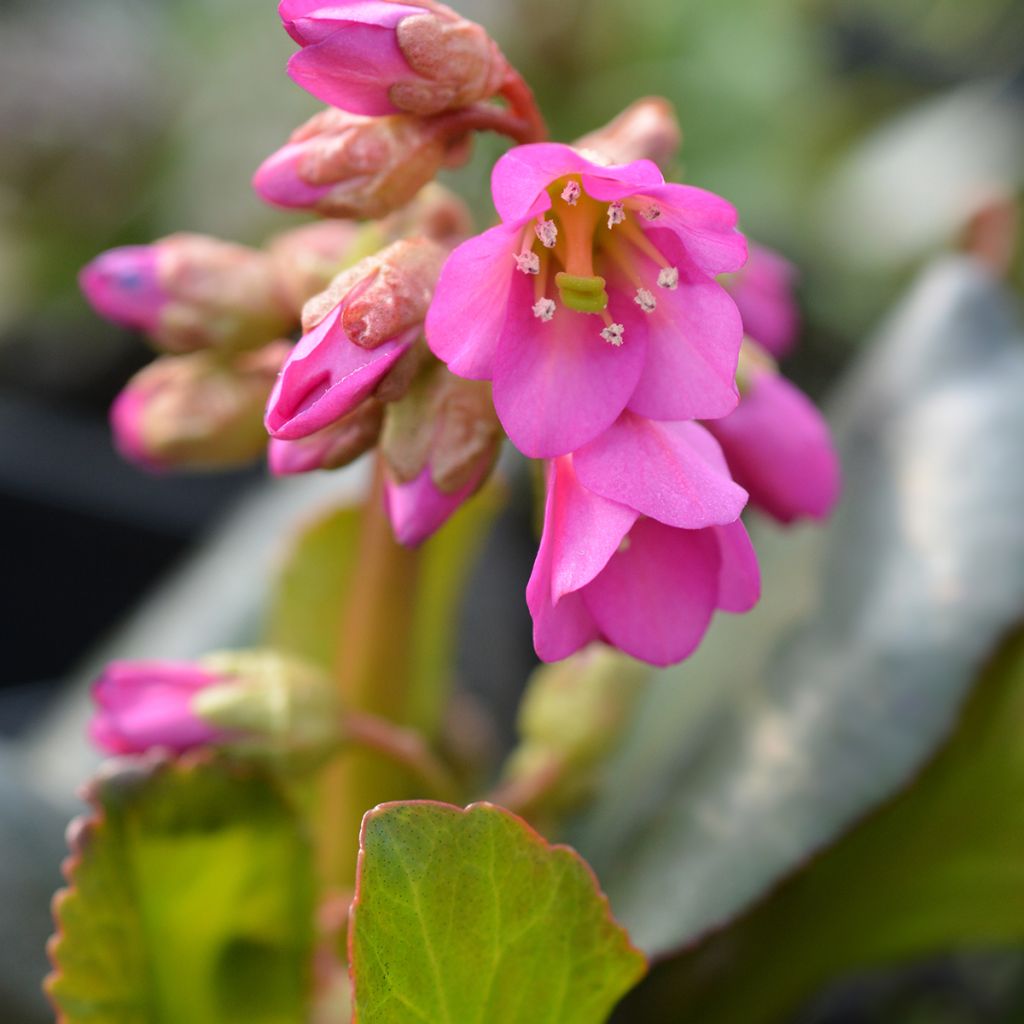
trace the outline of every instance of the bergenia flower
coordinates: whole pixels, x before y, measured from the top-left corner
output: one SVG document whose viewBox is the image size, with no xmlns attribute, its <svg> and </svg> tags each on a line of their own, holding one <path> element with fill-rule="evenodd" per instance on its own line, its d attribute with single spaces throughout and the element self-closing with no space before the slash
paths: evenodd
<svg viewBox="0 0 1024 1024">
<path fill-rule="evenodd" d="M 103 750 L 116 755 L 140 753 L 154 747 L 165 747 L 177 752 L 216 742 L 224 737 L 224 733 L 201 719 L 193 710 L 192 702 L 199 693 L 223 681 L 221 677 L 196 664 L 184 662 L 143 661 L 112 663 L 93 687 L 93 694 L 96 710 L 89 727 L 90 739 Z"/>
<path fill-rule="evenodd" d="M 763 246 L 750 244 L 749 261 L 740 272 L 724 283 L 740 310 L 745 333 L 761 345 L 775 358 L 781 358 L 790 352 L 797 338 L 800 327 L 800 312 L 794 294 L 799 275 L 796 267 L 780 254 Z"/>
<path fill-rule="evenodd" d="M 738 409 L 728 417 L 705 423 L 720 444 L 735 480 L 749 492 L 751 502 L 782 523 L 788 523 L 801 518 L 825 519 L 833 510 L 841 490 L 841 469 L 827 423 L 818 409 L 803 392 L 777 372 L 772 362 L 748 340 L 744 344 L 740 375 L 742 397 Z"/>
<path fill-rule="evenodd" d="M 760 585 L 756 556 L 739 516 L 747 496 L 731 479 L 717 443 L 696 423 L 656 423 L 627 413 L 601 438 L 571 456 L 564 456 L 550 462 L 543 536 L 527 591 L 537 653 L 545 661 L 560 660 L 598 638 L 650 664 L 667 665 L 684 659 L 696 649 L 717 608 L 736 613 L 748 610 L 758 601 Z"/>
<path fill-rule="evenodd" d="M 154 332 L 159 328 L 161 311 L 171 299 L 161 284 L 158 268 L 158 251 L 155 246 L 126 246 L 107 251 L 88 264 L 80 273 L 79 282 L 84 295 L 96 311 L 104 318 L 119 325 L 147 332 Z"/>
<path fill-rule="evenodd" d="M 271 439 L 268 451 L 268 463 L 271 473 L 276 476 L 286 476 L 339 468 L 349 464 L 375 446 L 378 442 L 383 422 L 383 406 L 373 398 L 365 400 L 353 411 L 336 422 L 317 432 L 296 440 Z"/>
<path fill-rule="evenodd" d="M 496 410 L 509 437 L 528 457 L 547 458 L 570 453 L 598 437 L 626 410 L 653 420 L 677 421 L 725 416 L 738 405 L 735 372 L 743 333 L 739 312 L 714 275 L 737 270 L 746 259 L 746 242 L 736 229 L 736 210 L 723 199 L 697 188 L 667 183 L 654 163 L 644 160 L 621 166 L 603 166 L 564 144 L 535 144 L 515 148 L 500 158 L 493 173 L 493 196 L 503 223 L 458 247 L 445 265 L 426 323 L 429 346 L 458 376 L 492 380 Z"/>
<path fill-rule="evenodd" d="M 302 320 L 306 333 L 298 343 L 279 376 L 268 405 L 264 422 L 271 436 L 292 441 L 317 432 L 340 420 L 378 390 L 406 356 L 414 357 L 413 346 L 422 333 L 423 321 L 446 249 L 426 239 L 402 240 L 339 275 L 327 291 L 308 304 Z"/>
<path fill-rule="evenodd" d="M 386 509 L 396 541 L 405 547 L 417 547 L 440 529 L 479 488 L 489 472 L 490 466 L 481 466 L 468 482 L 452 492 L 442 491 L 433 480 L 429 465 L 411 482 L 401 482 L 388 477 L 385 481 L 385 497 Z"/>
<path fill-rule="evenodd" d="M 428 116 L 488 99 L 501 89 L 508 65 L 484 29 L 434 0 L 348 0 L 332 3 L 327 0 L 282 0 L 278 10 L 288 33 L 303 48 L 289 60 L 288 71 L 293 80 L 323 102 L 356 114 L 378 116 L 404 112 Z"/>
</svg>

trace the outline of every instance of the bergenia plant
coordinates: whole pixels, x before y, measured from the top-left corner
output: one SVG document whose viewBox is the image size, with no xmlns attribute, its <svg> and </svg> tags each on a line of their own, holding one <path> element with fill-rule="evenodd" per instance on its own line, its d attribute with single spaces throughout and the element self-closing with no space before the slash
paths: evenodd
<svg viewBox="0 0 1024 1024">
<path fill-rule="evenodd" d="M 292 546 L 262 648 L 183 662 L 115 662 L 96 683 L 91 739 L 114 759 L 86 791 L 93 810 L 74 827 L 48 989 L 63 1021 L 336 1022 L 601 1022 L 645 971 L 645 958 L 614 918 L 597 879 L 574 850 L 554 844 L 585 777 L 616 747 L 647 666 L 673 665 L 696 652 L 718 611 L 743 615 L 761 598 L 757 555 L 741 517 L 750 502 L 781 522 L 828 516 L 840 492 L 839 470 L 824 420 L 776 366 L 797 333 L 793 267 L 743 237 L 737 210 L 720 195 L 666 178 L 681 131 L 667 100 L 643 98 L 575 143 L 551 141 L 531 90 L 484 29 L 433 0 L 281 0 L 280 19 L 297 46 L 288 74 L 328 106 L 257 169 L 253 186 L 270 203 L 323 216 L 253 249 L 186 234 L 102 254 L 81 273 L 83 290 L 99 314 L 145 333 L 160 355 L 127 386 L 110 413 L 117 448 L 153 472 L 230 467 L 264 456 L 276 477 L 340 469 L 368 456 L 366 503 L 315 523 Z M 464 568 L 508 484 L 487 482 L 517 459 L 534 460 L 537 555 L 525 594 L 539 659 L 561 663 L 542 757 L 529 735 L 497 773 L 470 757 L 472 721 L 452 712 L 452 638 Z M 467 160 L 475 132 L 498 132 L 514 144 L 492 167 L 493 216 L 475 229 L 466 204 L 434 178 Z M 528 689 L 527 704 L 541 707 L 552 684 L 543 668 Z"/>
</svg>

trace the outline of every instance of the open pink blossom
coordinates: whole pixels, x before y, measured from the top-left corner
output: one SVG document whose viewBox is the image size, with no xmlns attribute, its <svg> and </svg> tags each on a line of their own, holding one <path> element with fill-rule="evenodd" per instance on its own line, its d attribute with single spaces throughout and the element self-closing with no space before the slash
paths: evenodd
<svg viewBox="0 0 1024 1024">
<path fill-rule="evenodd" d="M 795 266 L 774 250 L 751 243 L 748 262 L 740 272 L 726 282 L 726 286 L 740 310 L 745 333 L 761 345 L 777 359 L 791 352 L 800 328 L 800 312 L 793 293 L 799 276 Z"/>
<path fill-rule="evenodd" d="M 98 256 L 81 271 L 79 281 L 83 292 L 94 309 L 103 317 L 120 325 L 143 331 L 156 331 L 159 325 L 161 312 L 170 299 L 160 282 L 158 269 L 159 251 L 155 245 L 117 247 Z"/>
<path fill-rule="evenodd" d="M 707 422 L 706 426 L 721 445 L 733 476 L 749 492 L 751 502 L 784 524 L 802 518 L 823 519 L 829 515 L 837 502 L 841 488 L 841 471 L 828 426 L 820 412 L 802 391 L 771 368 L 756 366 L 746 373 L 741 401 L 736 411 L 726 418 Z"/>
<path fill-rule="evenodd" d="M 653 423 L 628 414 L 607 434 L 574 456 L 564 456 L 550 462 L 543 536 L 527 591 L 537 653 L 545 661 L 561 660 L 593 640 L 602 640 L 654 665 L 668 665 L 688 657 L 699 644 L 716 609 L 737 612 L 749 610 L 759 598 L 760 582 L 756 556 L 739 516 L 747 494 L 730 480 L 718 445 L 695 423 Z M 620 469 L 632 450 L 644 453 L 633 458 L 633 470 L 623 474 Z"/>
<path fill-rule="evenodd" d="M 644 160 L 621 166 L 603 166 L 565 144 L 532 144 L 513 149 L 499 160 L 493 173 L 493 196 L 503 223 L 457 247 L 445 266 L 427 320 L 427 342 L 453 373 L 466 378 L 492 380 L 496 410 L 512 442 L 530 457 L 547 458 L 570 453 L 601 435 L 627 409 L 649 419 L 672 421 L 725 416 L 738 405 L 735 375 L 743 328 L 737 307 L 714 276 L 739 269 L 746 258 L 746 242 L 736 229 L 736 210 L 724 200 L 699 188 L 667 183 L 654 163 Z"/>
<path fill-rule="evenodd" d="M 378 116 L 404 112 L 428 116 L 490 98 L 502 85 L 506 66 L 496 46 L 483 29 L 434 0 L 406 3 L 395 0 L 281 0 L 278 10 L 288 34 L 302 47 L 289 61 L 288 71 L 293 80 L 323 102 L 356 114 Z"/>
<path fill-rule="evenodd" d="M 90 736 L 94 743 L 106 752 L 117 755 L 139 753 L 153 747 L 166 747 L 177 752 L 219 741 L 225 734 L 199 718 L 191 708 L 193 699 L 204 690 L 224 680 L 195 664 L 163 661 L 111 663 L 92 689 L 96 710 L 89 727 Z"/>
</svg>

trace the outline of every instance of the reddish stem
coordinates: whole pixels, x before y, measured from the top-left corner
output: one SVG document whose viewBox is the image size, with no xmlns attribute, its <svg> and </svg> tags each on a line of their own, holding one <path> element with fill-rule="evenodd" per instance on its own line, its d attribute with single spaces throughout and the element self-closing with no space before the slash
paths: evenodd
<svg viewBox="0 0 1024 1024">
<path fill-rule="evenodd" d="M 546 141 L 549 135 L 545 120 L 538 106 L 532 90 L 517 70 L 509 64 L 500 94 L 508 104 L 510 111 L 526 124 L 529 136 L 522 141 L 531 142 Z"/>
</svg>

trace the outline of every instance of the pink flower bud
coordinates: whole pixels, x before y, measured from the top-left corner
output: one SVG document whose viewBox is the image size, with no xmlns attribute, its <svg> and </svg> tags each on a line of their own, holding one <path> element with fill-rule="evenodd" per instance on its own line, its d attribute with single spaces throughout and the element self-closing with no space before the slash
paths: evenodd
<svg viewBox="0 0 1024 1024">
<path fill-rule="evenodd" d="M 88 730 L 92 741 L 107 753 L 118 755 L 141 753 L 152 747 L 166 747 L 177 752 L 218 741 L 223 733 L 200 719 L 192 709 L 192 701 L 198 693 L 222 681 L 220 677 L 194 663 L 152 661 L 148 662 L 113 662 L 94 686 L 92 695 L 97 708 Z"/>
<path fill-rule="evenodd" d="M 278 9 L 287 31 L 302 49 L 289 60 L 288 73 L 301 86 L 324 102 L 359 115 L 378 116 L 401 112 L 428 115 L 463 107 L 493 96 L 502 85 L 508 65 L 484 29 L 433 0 L 351 0 L 340 5 L 321 0 L 282 0 Z"/>
<path fill-rule="evenodd" d="M 158 254 L 155 246 L 129 246 L 106 251 L 82 269 L 79 278 L 81 289 L 90 303 L 101 316 L 115 323 L 138 330 L 154 332 L 159 328 L 161 310 L 170 299 L 160 284 L 157 267 Z"/>
<path fill-rule="evenodd" d="M 294 134 L 289 144 L 267 159 L 255 174 L 252 185 L 265 201 L 284 207 L 312 209 L 325 216 L 376 220 L 407 204 L 423 186 L 432 180 L 446 161 L 450 142 L 442 123 L 405 115 L 379 118 L 364 117 L 339 110 L 329 110 L 316 116 Z"/>
<path fill-rule="evenodd" d="M 398 239 L 411 236 L 422 236 L 452 247 L 470 235 L 473 228 L 473 219 L 468 207 L 460 197 L 436 182 L 431 182 L 422 189 L 408 205 L 397 211 L 380 224 L 381 230 L 390 238 Z"/>
<path fill-rule="evenodd" d="M 285 365 L 270 398 L 265 421 L 268 432 L 277 439 L 294 440 L 306 437 L 338 421 L 386 384 L 392 371 L 404 376 L 409 365 L 404 359 L 415 361 L 422 358 L 415 348 L 447 250 L 428 239 L 401 240 L 339 275 L 325 293 L 308 303 L 303 318 L 305 333 Z"/>
<path fill-rule="evenodd" d="M 338 468 L 349 464 L 375 446 L 379 438 L 383 422 L 383 404 L 372 398 L 366 400 L 351 413 L 322 430 L 303 438 L 291 441 L 271 439 L 268 457 L 270 470 L 277 477 Z"/>
<path fill-rule="evenodd" d="M 81 272 L 80 281 L 87 298 L 100 313 L 113 321 L 146 331 L 157 346 L 175 354 L 209 348 L 232 350 L 258 347 L 288 332 L 294 324 L 285 300 L 277 288 L 273 265 L 267 254 L 200 235 L 178 234 L 149 245 L 113 250 L 98 257 Z"/>
<path fill-rule="evenodd" d="M 386 504 L 397 541 L 413 547 L 432 535 L 469 498 L 482 486 L 494 466 L 503 436 L 485 383 L 454 378 L 443 366 L 435 364 L 422 374 L 404 400 L 388 406 L 381 446 L 387 467 Z"/>
<path fill-rule="evenodd" d="M 219 469 L 249 462 L 263 454 L 268 440 L 262 422 L 262 413 L 278 372 L 291 348 L 289 342 L 277 342 L 256 352 L 243 353 L 226 362 L 209 352 L 161 358 L 138 373 L 115 401 L 110 416 L 116 446 L 125 458 L 150 470 L 171 469 Z"/>
<path fill-rule="evenodd" d="M 795 266 L 778 253 L 768 248 L 750 244 L 748 262 L 741 271 L 725 279 L 725 285 L 740 311 L 745 333 L 766 349 L 773 357 L 780 358 L 789 353 L 795 343 L 800 327 L 800 312 L 793 294 L 799 277 Z"/>
<path fill-rule="evenodd" d="M 651 160 L 664 169 L 677 157 L 682 141 L 682 132 L 672 104 L 662 97 L 647 97 L 633 103 L 607 125 L 582 137 L 574 144 L 577 148 L 598 154 L 610 164 L 625 164 L 644 159 Z"/>
</svg>

